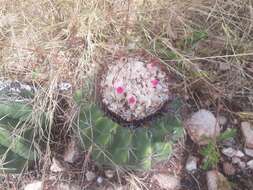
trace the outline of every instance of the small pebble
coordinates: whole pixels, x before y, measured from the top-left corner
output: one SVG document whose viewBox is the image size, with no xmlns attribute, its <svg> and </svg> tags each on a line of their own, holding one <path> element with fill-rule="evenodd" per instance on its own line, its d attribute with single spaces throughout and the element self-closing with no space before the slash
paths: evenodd
<svg viewBox="0 0 253 190">
<path fill-rule="evenodd" d="M 224 116 L 219 116 L 218 119 L 219 124 L 223 126 L 227 124 L 227 118 Z"/>
<path fill-rule="evenodd" d="M 116 173 L 112 170 L 106 170 L 105 172 L 105 176 L 110 179 L 114 177 L 114 173 Z"/>
<path fill-rule="evenodd" d="M 97 183 L 100 184 L 103 182 L 103 179 L 100 175 L 97 179 Z"/>
<path fill-rule="evenodd" d="M 86 177 L 87 181 L 93 181 L 94 180 L 96 176 L 94 172 L 89 171 L 86 173 Z"/>
<path fill-rule="evenodd" d="M 244 150 L 245 154 L 251 157 L 253 157 L 253 149 L 244 148 Z"/>
<path fill-rule="evenodd" d="M 230 147 L 228 148 L 226 148 L 222 149 L 222 153 L 228 157 L 239 157 L 240 158 L 245 156 L 243 152 L 239 150 L 236 150 Z"/>
<path fill-rule="evenodd" d="M 193 172 L 191 171 L 197 170 L 197 158 L 193 156 L 189 156 L 186 163 L 186 170 L 189 172 Z"/>
<path fill-rule="evenodd" d="M 248 168 L 253 169 L 253 160 L 251 160 L 247 162 L 247 167 L 250 167 Z"/>
</svg>

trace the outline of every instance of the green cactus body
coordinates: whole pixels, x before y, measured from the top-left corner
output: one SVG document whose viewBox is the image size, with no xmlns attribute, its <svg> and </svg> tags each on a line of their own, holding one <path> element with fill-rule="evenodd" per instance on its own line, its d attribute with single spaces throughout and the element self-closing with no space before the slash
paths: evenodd
<svg viewBox="0 0 253 190">
<path fill-rule="evenodd" d="M 16 173 L 21 171 L 32 161 L 36 158 L 36 154 L 33 147 L 31 142 L 27 138 L 23 138 L 29 133 L 29 129 L 21 129 L 25 121 L 27 121 L 30 117 L 32 112 L 32 108 L 26 104 L 13 102 L 0 102 L 0 159 L 1 157 L 0 164 L 0 173 L 5 172 L 12 173 Z"/>
<path fill-rule="evenodd" d="M 157 120 L 150 123 L 150 126 L 146 127 L 141 127 L 134 129 L 125 128 L 114 122 L 109 118 L 105 116 L 99 108 L 93 105 L 88 109 L 81 111 L 79 119 L 79 125 L 83 139 L 84 144 L 87 149 L 92 145 L 92 157 L 98 164 L 115 167 L 120 166 L 128 169 L 141 170 L 145 170 L 150 169 L 153 164 L 159 161 L 168 159 L 172 151 L 171 141 L 168 141 L 167 137 L 171 140 L 176 140 L 180 137 L 179 132 L 183 135 L 180 121 L 175 117 L 168 117 L 164 116 Z M 172 136 L 176 135 L 176 138 L 170 138 Z"/>
</svg>

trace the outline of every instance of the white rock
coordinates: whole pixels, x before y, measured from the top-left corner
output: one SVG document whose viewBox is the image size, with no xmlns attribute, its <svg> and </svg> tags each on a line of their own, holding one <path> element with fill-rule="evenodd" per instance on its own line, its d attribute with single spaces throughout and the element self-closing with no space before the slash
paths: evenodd
<svg viewBox="0 0 253 190">
<path fill-rule="evenodd" d="M 232 189 L 228 181 L 222 174 L 215 170 L 207 172 L 206 177 L 207 182 L 208 190 L 232 190 Z"/>
<path fill-rule="evenodd" d="M 114 177 L 115 172 L 112 170 L 106 170 L 105 172 L 105 176 L 110 179 Z"/>
<path fill-rule="evenodd" d="M 43 185 L 42 181 L 35 181 L 29 184 L 24 187 L 24 190 L 42 190 L 43 186 Z"/>
<path fill-rule="evenodd" d="M 67 91 L 71 89 L 72 87 L 73 86 L 69 83 L 67 82 L 63 82 L 58 85 L 58 89 L 61 91 Z"/>
<path fill-rule="evenodd" d="M 186 169 L 189 173 L 190 172 L 197 170 L 197 158 L 193 156 L 189 156 L 186 163 Z"/>
<path fill-rule="evenodd" d="M 220 133 L 220 128 L 218 123 L 215 117 L 210 111 L 202 109 L 192 115 L 192 117 L 186 121 L 184 125 L 188 132 L 188 133 L 193 141 L 198 144 L 201 145 L 209 144 L 208 143 L 211 138 L 212 139 L 216 138 Z"/>
<path fill-rule="evenodd" d="M 180 179 L 177 177 L 169 175 L 161 174 L 157 174 L 152 177 L 152 181 L 156 181 L 160 187 L 161 189 L 172 190 L 176 190 L 180 189 Z"/>
<path fill-rule="evenodd" d="M 86 180 L 89 181 L 93 181 L 96 177 L 95 173 L 90 171 L 86 172 Z"/>
<path fill-rule="evenodd" d="M 222 153 L 228 157 L 239 157 L 240 158 L 245 156 L 243 152 L 239 150 L 236 150 L 230 147 L 228 148 L 226 148 L 222 149 Z"/>
<path fill-rule="evenodd" d="M 59 161 L 57 159 L 53 158 L 52 161 L 52 165 L 50 167 L 50 171 L 55 172 L 62 172 L 66 170 L 64 168 Z"/>
<path fill-rule="evenodd" d="M 97 183 L 100 184 L 103 182 L 103 179 L 100 175 L 97 179 Z"/>
<path fill-rule="evenodd" d="M 251 160 L 247 162 L 247 167 L 250 167 L 248 168 L 253 169 L 253 160 Z"/>
<path fill-rule="evenodd" d="M 79 147 L 76 139 L 72 138 L 70 142 L 67 147 L 66 151 L 64 153 L 64 161 L 71 163 L 74 163 L 77 159 L 79 157 L 80 153 Z"/>
<path fill-rule="evenodd" d="M 253 157 L 253 149 L 244 148 L 244 150 L 245 154 L 251 157 Z"/>
<path fill-rule="evenodd" d="M 242 122 L 241 125 L 242 134 L 243 134 L 245 141 L 245 146 L 248 148 L 253 148 L 253 128 L 249 122 Z"/>
<path fill-rule="evenodd" d="M 219 116 L 218 118 L 219 124 L 223 126 L 227 124 L 227 118 L 224 116 Z"/>
</svg>

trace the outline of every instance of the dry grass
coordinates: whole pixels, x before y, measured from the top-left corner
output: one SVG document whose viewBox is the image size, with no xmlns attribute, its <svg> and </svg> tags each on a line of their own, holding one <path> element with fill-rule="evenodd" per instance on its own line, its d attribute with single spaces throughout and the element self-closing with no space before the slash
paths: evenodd
<svg viewBox="0 0 253 190">
<path fill-rule="evenodd" d="M 106 58 L 122 47 L 126 47 L 130 49 L 143 48 L 149 53 L 158 56 L 161 60 L 178 78 L 178 82 L 175 87 L 181 95 L 193 109 L 202 108 L 207 108 L 220 112 L 225 111 L 234 116 L 252 117 L 253 101 L 253 2 L 249 0 L 186 0 L 159 0 L 98 0 L 82 1 L 58 0 L 54 1 L 46 0 L 39 1 L 31 0 L 18 0 L 12 1 L 0 0 L 0 69 L 1 77 L 15 79 L 34 84 L 42 89 L 34 101 L 34 120 L 41 116 L 40 112 L 47 111 L 50 124 L 52 127 L 54 112 L 57 107 L 57 95 L 54 89 L 61 82 L 67 81 L 71 83 L 73 92 L 77 89 L 83 88 L 87 95 L 87 102 L 91 93 L 92 85 L 96 71 Z M 39 123 L 37 125 L 42 139 L 46 140 L 47 148 L 44 152 L 49 160 L 51 153 L 50 145 L 51 141 L 50 136 L 51 129 L 48 129 L 48 134 L 43 132 Z M 132 189 L 146 189 L 143 184 L 130 175 Z M 195 33 L 208 34 L 195 43 Z M 71 93 L 66 96 L 72 106 L 72 98 Z M 69 116 L 70 121 L 73 116 Z M 41 171 L 46 171 L 46 167 Z"/>
</svg>

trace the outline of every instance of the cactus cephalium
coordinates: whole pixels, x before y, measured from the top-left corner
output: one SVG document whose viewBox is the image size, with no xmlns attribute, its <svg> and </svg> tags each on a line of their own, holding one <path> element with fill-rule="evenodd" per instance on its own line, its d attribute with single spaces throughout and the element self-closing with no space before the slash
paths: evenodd
<svg viewBox="0 0 253 190">
<path fill-rule="evenodd" d="M 162 116 L 161 110 L 167 106 L 172 104 L 174 98 L 171 89 L 172 82 L 171 77 L 157 58 L 151 57 L 143 52 L 136 51 L 123 56 L 121 55 L 112 58 L 106 66 L 101 71 L 99 75 L 100 79 L 96 87 L 98 94 L 98 102 L 99 106 L 91 106 L 90 109 L 82 110 L 79 119 L 79 125 L 86 148 L 92 146 L 92 158 L 100 164 L 115 166 L 122 166 L 131 169 L 150 169 L 153 163 L 168 158 L 172 150 L 171 138 L 166 138 L 170 136 L 176 137 L 181 129 L 181 124 L 179 119 L 166 113 Z M 155 120 L 154 116 L 158 116 Z"/>
</svg>

